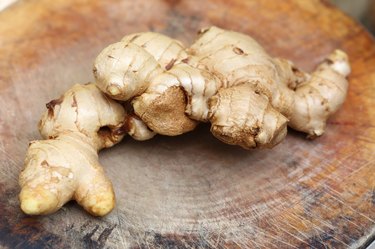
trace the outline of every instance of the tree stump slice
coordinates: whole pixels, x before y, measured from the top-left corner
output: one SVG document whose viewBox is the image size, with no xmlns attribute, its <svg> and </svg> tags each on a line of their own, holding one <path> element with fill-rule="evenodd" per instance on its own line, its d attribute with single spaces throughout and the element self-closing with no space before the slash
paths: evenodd
<svg viewBox="0 0 375 249">
<path fill-rule="evenodd" d="M 375 236 L 375 46 L 373 38 L 357 23 L 323 0 L 302 1 L 298 0 L 273 1 L 261 0 L 205 0 L 144 0 L 140 1 L 120 0 L 97 1 L 81 0 L 20 0 L 0 13 L 0 158 L 0 247 L 7 248 L 349 248 L 365 247 Z M 29 140 L 40 139 L 36 126 L 47 102 L 67 90 L 72 84 L 92 81 L 92 63 L 97 54 L 107 45 L 117 41 L 126 34 L 143 31 L 157 31 L 182 40 L 187 44 L 192 42 L 198 29 L 212 25 L 231 29 L 251 35 L 259 41 L 271 55 L 288 58 L 305 70 L 312 70 L 328 53 L 337 48 L 345 50 L 350 56 L 353 71 L 350 77 L 350 90 L 344 106 L 329 122 L 326 133 L 322 137 L 312 141 L 306 140 L 302 134 L 290 130 L 286 140 L 272 150 L 258 150 L 248 151 L 221 143 L 210 134 L 208 125 L 201 125 L 196 131 L 177 137 L 158 136 L 148 142 L 137 142 L 128 137 L 120 144 L 111 149 L 101 152 L 101 161 L 116 190 L 117 205 L 113 212 L 104 218 L 93 218 L 72 201 L 55 214 L 41 217 L 31 217 L 21 213 L 17 196 L 19 192 L 18 179 Z"/>
</svg>

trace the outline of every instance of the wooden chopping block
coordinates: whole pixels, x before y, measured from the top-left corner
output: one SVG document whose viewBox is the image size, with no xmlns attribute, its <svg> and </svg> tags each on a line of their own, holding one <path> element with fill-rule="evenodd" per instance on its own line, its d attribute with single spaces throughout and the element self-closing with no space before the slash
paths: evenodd
<svg viewBox="0 0 375 249">
<path fill-rule="evenodd" d="M 362 27 L 326 1 L 312 0 L 307 1 L 297 0 L 272 1 L 268 0 L 208 0 L 204 1 L 192 0 L 122 0 L 97 1 L 81 0 L 23 0 L 0 12 L 0 247 L 9 248 L 330 248 L 365 247 L 375 235 L 375 44 L 373 39 Z M 58 96 L 74 83 L 83 83 L 93 80 L 92 65 L 94 58 L 104 47 L 129 33 L 152 30 L 163 33 L 190 43 L 198 29 L 210 24 L 252 35 L 273 55 L 288 58 L 306 70 L 310 70 L 329 53 L 338 47 L 349 53 L 352 65 L 349 94 L 343 107 L 330 121 L 325 135 L 313 141 L 306 140 L 302 134 L 290 131 L 285 141 L 274 149 L 249 151 L 223 144 L 211 136 L 206 125 L 189 134 L 173 138 L 159 136 L 148 142 L 137 142 L 127 138 L 119 146 L 101 153 L 101 161 L 113 183 L 117 198 L 117 206 L 111 214 L 101 219 L 92 217 L 72 202 L 53 215 L 41 217 L 28 217 L 21 212 L 17 196 L 19 189 L 17 181 L 29 140 L 38 139 L 37 123 L 48 101 Z"/>
</svg>

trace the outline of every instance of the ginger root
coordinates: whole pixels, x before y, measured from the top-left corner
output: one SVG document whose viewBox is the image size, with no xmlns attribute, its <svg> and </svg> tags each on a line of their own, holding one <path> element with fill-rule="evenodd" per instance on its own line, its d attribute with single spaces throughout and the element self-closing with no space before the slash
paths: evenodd
<svg viewBox="0 0 375 249">
<path fill-rule="evenodd" d="M 56 211 L 69 200 L 74 199 L 86 210 L 94 215 L 103 216 L 114 208 L 114 193 L 111 184 L 98 161 L 98 150 L 115 145 L 127 134 L 138 140 L 147 140 L 158 134 L 173 136 L 193 130 L 199 122 L 211 122 L 211 133 L 223 142 L 246 148 L 271 148 L 283 140 L 289 127 L 307 133 L 310 138 L 323 135 L 327 119 L 340 108 L 345 99 L 348 87 L 347 77 L 350 72 L 348 57 L 343 51 L 336 50 L 321 63 L 312 74 L 302 72 L 290 61 L 269 56 L 259 44 L 249 36 L 215 27 L 200 30 L 198 39 L 187 49 L 178 41 L 157 33 L 148 32 L 129 35 L 104 49 L 95 60 L 93 72 L 96 80 L 96 84 L 75 85 L 61 97 L 48 103 L 39 125 L 40 133 L 45 140 L 31 142 L 26 156 L 25 167 L 20 176 L 21 193 L 20 198 L 22 210 L 28 214 L 47 214 Z"/>
<path fill-rule="evenodd" d="M 258 43 L 247 35 L 214 27 L 199 31 L 199 37 L 190 48 L 185 48 L 176 40 L 154 33 L 140 33 L 125 37 L 121 42 L 110 45 L 99 54 L 94 63 L 94 72 L 96 83 L 101 90 L 114 99 L 131 102 L 135 114 L 155 133 L 173 136 L 187 132 L 195 128 L 197 122 L 211 122 L 211 132 L 219 139 L 229 144 L 239 145 L 246 149 L 260 147 L 272 147 L 282 141 L 287 132 L 287 125 L 299 131 L 306 132 L 310 138 L 323 135 L 327 119 L 338 110 L 345 98 L 348 86 L 346 78 L 350 72 L 347 54 L 337 49 L 323 61 L 311 75 L 300 70 L 288 60 L 270 57 Z"/>
<path fill-rule="evenodd" d="M 20 179 L 21 191 L 20 195 L 21 209 L 28 214 L 46 214 L 54 212 L 71 199 L 75 200 L 91 214 L 99 216 L 105 215 L 113 209 L 115 200 L 112 184 L 106 176 L 98 160 L 98 150 L 112 146 L 123 138 L 124 133 L 122 129 L 126 114 L 124 108 L 118 103 L 105 96 L 93 83 L 84 85 L 75 85 L 59 98 L 48 103 L 47 110 L 43 115 L 39 125 L 39 130 L 42 136 L 46 140 L 32 141 L 29 146 L 25 162 L 25 169 L 21 172 Z"/>
<path fill-rule="evenodd" d="M 135 96 L 141 95 L 148 89 L 151 80 L 164 72 L 180 59 L 188 56 L 182 44 L 178 41 L 157 33 L 147 32 L 129 35 L 125 37 L 119 42 L 113 44 L 104 49 L 98 56 L 95 61 L 93 70 L 97 86 L 105 93 L 113 99 L 124 101 L 129 101 Z M 133 104 L 133 108 L 136 108 L 135 113 L 149 128 L 159 134 L 172 136 L 181 134 L 194 129 L 198 122 L 185 115 L 185 94 L 179 87 L 168 89 L 167 94 L 156 94 L 151 103 L 146 106 L 147 111 L 144 111 L 136 105 Z"/>
</svg>

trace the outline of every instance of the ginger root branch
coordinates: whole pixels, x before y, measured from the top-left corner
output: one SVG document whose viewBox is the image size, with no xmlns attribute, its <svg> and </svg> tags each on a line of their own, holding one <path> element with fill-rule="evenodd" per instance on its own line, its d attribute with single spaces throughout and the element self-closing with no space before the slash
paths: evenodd
<svg viewBox="0 0 375 249">
<path fill-rule="evenodd" d="M 121 105 L 108 98 L 93 84 L 75 85 L 57 100 L 50 102 L 39 124 L 39 130 L 45 140 L 34 141 L 30 143 L 25 162 L 25 167 L 20 176 L 21 191 L 20 195 L 21 209 L 28 214 L 48 214 L 56 211 L 69 200 L 75 200 L 86 210 L 90 213 L 97 216 L 103 216 L 113 209 L 115 202 L 114 192 L 110 181 L 106 176 L 103 169 L 98 160 L 98 151 L 103 148 L 111 147 L 123 138 L 124 134 L 121 130 L 125 117 L 125 111 Z"/>
</svg>

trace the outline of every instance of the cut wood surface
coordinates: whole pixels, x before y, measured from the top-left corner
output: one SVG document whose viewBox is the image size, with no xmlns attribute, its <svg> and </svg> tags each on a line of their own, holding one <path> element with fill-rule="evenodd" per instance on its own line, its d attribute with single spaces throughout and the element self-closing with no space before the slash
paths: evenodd
<svg viewBox="0 0 375 249">
<path fill-rule="evenodd" d="M 375 44 L 373 38 L 358 24 L 325 1 L 313 0 L 287 0 L 281 1 L 259 0 L 208 0 L 204 1 L 152 0 L 133 1 L 129 0 L 90 1 L 86 0 L 31 0 L 17 2 L 0 13 L 0 247 L 7 248 L 349 248 L 365 247 L 375 235 Z M 85 83 L 93 80 L 92 63 L 97 54 L 107 45 L 130 33 L 153 30 L 182 40 L 187 44 L 191 43 L 198 29 L 211 25 L 234 30 L 254 36 L 273 56 L 287 57 L 305 70 L 311 70 L 329 53 L 337 47 L 349 53 L 352 65 L 349 94 L 343 107 L 329 122 L 326 133 L 322 137 L 312 141 L 306 140 L 302 134 L 290 130 L 286 140 L 272 150 L 258 150 L 248 151 L 221 143 L 210 134 L 208 126 L 202 125 L 195 131 L 178 137 L 158 136 L 148 142 L 138 142 L 126 137 L 122 143 L 101 153 L 101 162 L 114 185 L 118 202 L 114 211 L 104 218 L 93 218 L 72 201 L 55 214 L 41 217 L 25 216 L 19 208 L 18 193 L 18 179 L 29 140 L 40 139 L 37 123 L 48 101 L 57 97 L 75 83 Z"/>
</svg>

